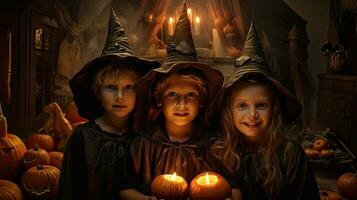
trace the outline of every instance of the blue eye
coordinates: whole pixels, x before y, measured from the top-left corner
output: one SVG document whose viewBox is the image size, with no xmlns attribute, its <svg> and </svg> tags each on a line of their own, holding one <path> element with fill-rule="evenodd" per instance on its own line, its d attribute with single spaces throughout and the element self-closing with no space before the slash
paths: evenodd
<svg viewBox="0 0 357 200">
<path fill-rule="evenodd" d="M 177 95 L 178 94 L 172 91 L 170 91 L 167 95 L 167 96 L 172 97 L 176 97 Z"/>
</svg>

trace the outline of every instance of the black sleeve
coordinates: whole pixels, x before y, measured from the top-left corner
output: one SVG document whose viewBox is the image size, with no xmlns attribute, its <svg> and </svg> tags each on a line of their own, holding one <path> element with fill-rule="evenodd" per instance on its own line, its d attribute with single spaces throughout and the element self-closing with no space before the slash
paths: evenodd
<svg viewBox="0 0 357 200">
<path fill-rule="evenodd" d="M 86 164 L 84 148 L 83 135 L 83 130 L 81 128 L 77 128 L 73 133 L 69 139 L 66 145 L 62 166 L 60 177 L 58 197 L 59 200 L 70 200 L 85 199 L 89 199 L 87 187 Z"/>
<path fill-rule="evenodd" d="M 142 162 L 144 157 L 145 157 L 144 153 L 145 149 L 144 147 L 145 145 L 143 140 L 141 137 L 137 137 L 131 141 L 128 145 L 123 165 L 122 175 L 121 173 L 122 180 L 120 181 L 119 188 L 120 190 L 131 189 L 136 189 L 140 191 L 140 186 L 142 182 L 141 179 L 143 179 L 140 174 L 144 167 Z"/>
<path fill-rule="evenodd" d="M 289 177 L 285 177 L 286 182 L 281 193 L 281 197 L 289 197 L 289 199 L 305 199 L 314 200 L 314 199 L 318 200 L 320 199 L 318 186 L 314 175 L 312 170 L 309 165 L 308 159 L 306 158 L 303 150 L 300 145 L 296 143 L 292 143 L 296 157 L 294 165 L 292 167 L 294 168 L 288 176 Z"/>
</svg>

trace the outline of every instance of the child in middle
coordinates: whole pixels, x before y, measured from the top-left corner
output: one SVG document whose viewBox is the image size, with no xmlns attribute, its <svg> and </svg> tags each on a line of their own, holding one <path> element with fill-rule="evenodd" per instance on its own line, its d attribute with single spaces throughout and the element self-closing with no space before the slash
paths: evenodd
<svg viewBox="0 0 357 200">
<path fill-rule="evenodd" d="M 178 23 L 177 23 L 173 40 L 169 45 L 167 51 L 167 62 L 160 67 L 151 71 L 141 80 L 136 84 L 135 89 L 138 95 L 136 122 L 142 131 L 143 127 L 146 134 L 137 137 L 131 145 L 127 169 L 125 170 L 127 181 L 122 184 L 120 195 L 122 199 L 148 199 L 151 195 L 151 184 L 154 178 L 162 174 L 172 174 L 175 172 L 184 178 L 189 183 L 198 173 L 209 169 L 205 161 L 208 155 L 208 145 L 212 143 L 211 136 L 204 131 L 204 125 L 207 104 L 211 101 L 218 90 L 222 87 L 223 77 L 220 71 L 216 70 L 205 64 L 197 62 L 197 55 L 192 39 L 189 20 L 187 16 L 186 5 L 184 4 L 182 12 Z"/>
</svg>

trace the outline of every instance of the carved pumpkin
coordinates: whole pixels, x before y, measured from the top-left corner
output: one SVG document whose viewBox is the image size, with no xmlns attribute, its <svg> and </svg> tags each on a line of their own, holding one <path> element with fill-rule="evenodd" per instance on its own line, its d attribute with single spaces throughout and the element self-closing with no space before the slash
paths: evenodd
<svg viewBox="0 0 357 200">
<path fill-rule="evenodd" d="M 22 192 L 21 191 L 19 187 L 19 186 L 12 182 L 7 180 L 0 180 L 0 199 L 3 200 L 22 200 L 23 198 Z"/>
<path fill-rule="evenodd" d="M 88 121 L 87 119 L 83 118 L 79 115 L 77 107 L 74 101 L 71 101 L 68 106 L 67 109 L 67 111 L 65 115 L 66 119 L 68 119 L 68 121 L 72 124 L 80 122 L 84 122 Z"/>
<path fill-rule="evenodd" d="M 337 185 L 340 192 L 343 196 L 347 197 L 352 200 L 353 200 L 357 199 L 357 178 L 355 173 L 345 173 L 340 176 L 337 181 Z"/>
<path fill-rule="evenodd" d="M 48 152 L 53 151 L 55 147 L 55 142 L 52 136 L 47 134 L 44 134 L 34 133 L 27 138 L 26 143 L 26 147 L 29 149 L 34 149 L 37 144 L 41 149 L 47 150 L 46 151 Z"/>
<path fill-rule="evenodd" d="M 190 200 L 223 200 L 230 196 L 231 194 L 231 188 L 229 184 L 225 178 L 218 174 L 214 172 L 203 172 L 195 177 L 191 182 L 189 188 L 189 194 Z"/>
<path fill-rule="evenodd" d="M 24 173 L 21 179 L 21 185 L 25 194 L 31 198 L 40 200 L 57 197 L 58 190 L 60 171 L 55 167 L 48 165 L 39 165 L 31 168 Z"/>
<path fill-rule="evenodd" d="M 323 200 L 343 200 L 343 197 L 337 193 L 333 192 L 334 191 L 325 190 L 321 190 L 319 191 L 320 193 L 320 199 Z"/>
<path fill-rule="evenodd" d="M 50 165 L 51 165 L 59 169 L 60 171 L 61 169 L 63 157 L 64 154 L 61 152 L 57 152 L 53 151 L 55 152 L 51 152 L 49 153 L 50 159 Z"/>
<path fill-rule="evenodd" d="M 26 151 L 26 147 L 24 143 L 16 135 L 7 133 L 7 126 L 6 117 L 3 116 L 1 106 L 0 104 L 0 179 L 5 179 L 10 180 L 16 177 L 21 170 L 22 162 L 22 158 L 24 154 Z"/>
<path fill-rule="evenodd" d="M 188 189 L 188 185 L 185 179 L 180 176 L 176 175 L 176 173 L 172 174 L 166 174 L 158 176 L 154 179 L 151 185 L 151 189 L 153 196 L 157 197 L 159 199 L 167 199 L 178 200 L 182 200 L 186 199 Z"/>
<path fill-rule="evenodd" d="M 23 165 L 25 170 L 27 170 L 32 167 L 34 167 L 40 164 L 45 165 L 49 165 L 50 163 L 50 157 L 46 150 L 40 149 L 38 145 L 36 145 L 35 148 L 27 150 L 24 155 L 23 158 Z"/>
</svg>

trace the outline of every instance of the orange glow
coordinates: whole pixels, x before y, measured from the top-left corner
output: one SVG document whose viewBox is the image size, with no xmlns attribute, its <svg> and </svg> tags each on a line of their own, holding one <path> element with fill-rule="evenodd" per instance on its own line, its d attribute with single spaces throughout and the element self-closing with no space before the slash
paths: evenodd
<svg viewBox="0 0 357 200">
<path fill-rule="evenodd" d="M 166 180 L 174 182 L 180 182 L 178 183 L 184 182 L 184 179 L 180 176 L 176 175 L 176 172 L 172 173 L 174 174 L 165 174 L 164 177 Z"/>
<path fill-rule="evenodd" d="M 216 184 L 218 181 L 218 177 L 214 175 L 209 175 L 207 172 L 205 176 L 202 176 L 197 179 L 197 183 L 200 185 L 205 185 Z"/>
</svg>

